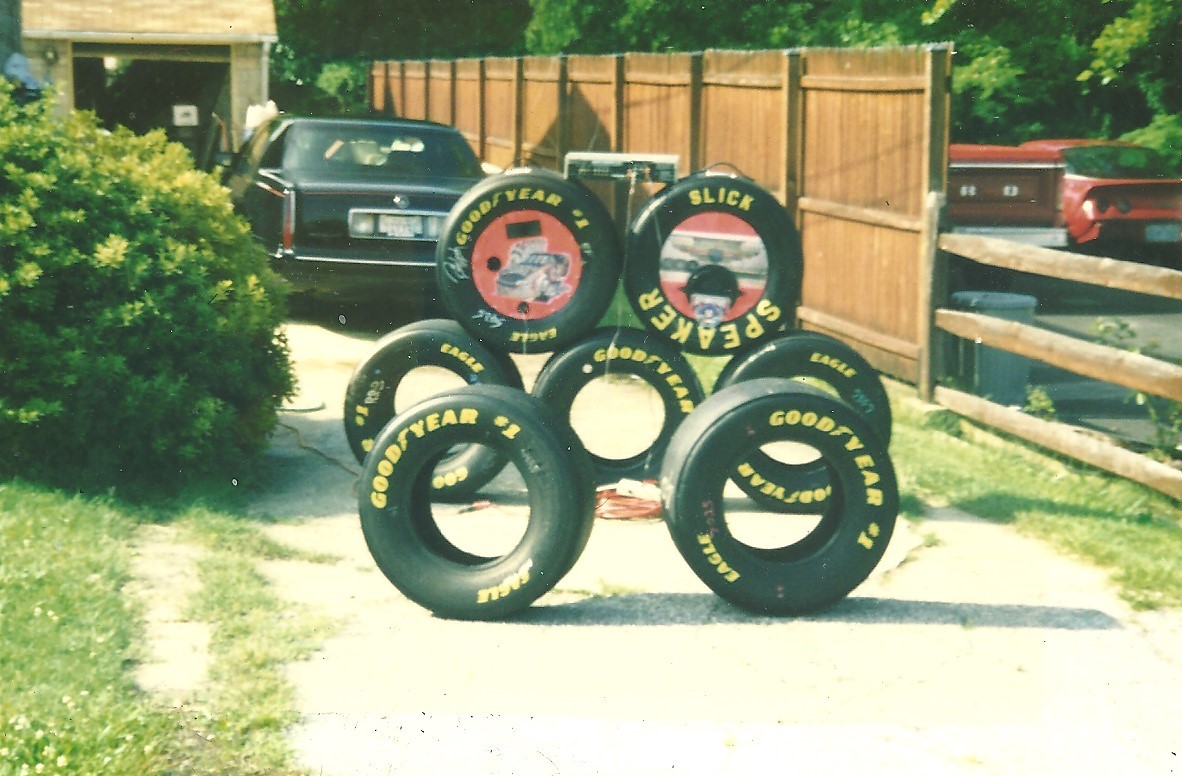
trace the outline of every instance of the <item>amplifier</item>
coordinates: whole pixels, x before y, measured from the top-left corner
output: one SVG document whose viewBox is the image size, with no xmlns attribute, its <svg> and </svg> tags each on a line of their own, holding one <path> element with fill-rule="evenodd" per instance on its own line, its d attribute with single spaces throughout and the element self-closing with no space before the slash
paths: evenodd
<svg viewBox="0 0 1182 776">
<path fill-rule="evenodd" d="M 678 154 L 647 154 L 604 152 L 570 152 L 565 155 L 564 166 L 564 175 L 568 178 L 608 180 L 621 180 L 660 183 L 669 183 L 677 180 Z"/>
</svg>

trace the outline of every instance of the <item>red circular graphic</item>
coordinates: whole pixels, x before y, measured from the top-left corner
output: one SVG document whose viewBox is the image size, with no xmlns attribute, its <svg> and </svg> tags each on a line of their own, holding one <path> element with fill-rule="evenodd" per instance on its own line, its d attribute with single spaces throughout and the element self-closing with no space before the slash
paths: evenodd
<svg viewBox="0 0 1182 776">
<path fill-rule="evenodd" d="M 683 220 L 673 229 L 662 245 L 660 257 L 660 282 L 665 295 L 679 312 L 706 327 L 739 318 L 754 306 L 764 294 L 768 276 L 768 259 L 765 244 L 754 228 L 741 218 L 726 212 L 706 211 Z"/>
<path fill-rule="evenodd" d="M 487 304 L 501 314 L 518 320 L 537 320 L 548 316 L 564 307 L 578 286 L 583 266 L 580 248 L 569 228 L 552 215 L 537 210 L 519 210 L 503 214 L 494 219 L 476 240 L 471 257 L 472 275 L 475 286 Z"/>
</svg>

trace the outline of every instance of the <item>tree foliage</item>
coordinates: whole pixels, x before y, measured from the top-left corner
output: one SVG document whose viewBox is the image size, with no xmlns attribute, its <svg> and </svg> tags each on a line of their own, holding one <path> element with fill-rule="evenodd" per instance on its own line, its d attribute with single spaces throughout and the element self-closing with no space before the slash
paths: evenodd
<svg viewBox="0 0 1182 776">
<path fill-rule="evenodd" d="M 530 53 L 599 53 L 727 48 L 751 49 L 805 46 L 880 46 L 951 41 L 955 46 L 953 93 L 953 138 L 966 142 L 1013 142 L 1041 136 L 1111 136 L 1129 132 L 1168 151 L 1182 133 L 1182 77 L 1182 45 L 1182 8 L 1173 0 L 931 0 L 927 3 L 900 3 L 895 0 L 798 0 L 721 0 L 706 4 L 684 0 L 610 0 L 592 5 L 578 0 L 529 0 L 534 11 L 524 35 Z"/>
<path fill-rule="evenodd" d="M 449 58 L 519 54 L 522 49 L 522 32 L 529 16 L 528 0 L 436 0 L 414 3 L 403 0 L 274 0 L 280 41 L 273 51 L 272 76 L 276 100 L 284 109 L 302 111 L 347 112 L 364 109 L 365 85 L 370 63 L 375 60 Z"/>
<path fill-rule="evenodd" d="M 11 99 L 12 87 L 0 79 L 0 332 L 0 476 L 21 475 L 68 488 L 167 491 L 201 477 L 239 477 L 244 463 L 262 448 L 276 422 L 278 406 L 292 385 L 285 341 L 276 331 L 284 316 L 280 284 L 244 221 L 233 215 L 226 190 L 193 166 L 189 154 L 158 131 L 140 137 L 125 129 L 103 132 L 91 114 L 78 112 L 64 120 L 53 115 L 50 98 L 22 107 Z"/>
</svg>

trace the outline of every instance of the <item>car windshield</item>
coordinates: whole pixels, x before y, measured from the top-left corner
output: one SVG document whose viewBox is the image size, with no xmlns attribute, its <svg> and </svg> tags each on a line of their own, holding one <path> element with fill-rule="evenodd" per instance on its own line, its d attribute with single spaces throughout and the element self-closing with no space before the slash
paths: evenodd
<svg viewBox="0 0 1182 776">
<path fill-rule="evenodd" d="M 285 137 L 283 167 L 289 169 L 311 171 L 332 171 L 342 175 L 358 174 L 394 178 L 476 178 L 482 175 L 479 163 L 466 141 L 456 133 L 432 130 L 418 131 L 412 129 L 372 125 L 326 124 L 294 124 Z"/>
<path fill-rule="evenodd" d="M 1180 171 L 1155 150 L 1136 146 L 1112 145 L 1094 145 L 1063 149 L 1067 172 L 1094 178 L 1119 179 L 1155 179 L 1179 177 Z"/>
</svg>

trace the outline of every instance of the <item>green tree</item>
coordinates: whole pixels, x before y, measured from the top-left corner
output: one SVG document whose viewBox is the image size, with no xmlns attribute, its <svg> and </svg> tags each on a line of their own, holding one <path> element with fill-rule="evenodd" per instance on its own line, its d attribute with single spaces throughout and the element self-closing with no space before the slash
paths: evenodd
<svg viewBox="0 0 1182 776">
<path fill-rule="evenodd" d="M 286 110 L 345 112 L 364 109 L 364 83 L 372 60 L 443 58 L 516 54 L 521 51 L 523 30 L 529 17 L 528 0 L 436 0 L 430 3 L 414 3 L 403 0 L 275 0 L 279 41 L 272 54 L 272 76 L 276 101 Z"/>
<path fill-rule="evenodd" d="M 1178 75 L 1182 70 L 1182 7 L 1173 0 L 1136 0 L 1126 12 L 1109 23 L 1092 44 L 1093 58 L 1089 68 L 1081 74 L 1081 80 L 1093 83 L 1131 85 L 1138 89 L 1155 115 L 1146 125 L 1125 134 L 1124 138 L 1155 147 L 1162 151 L 1177 165 L 1182 163 L 1182 79 Z"/>
</svg>

